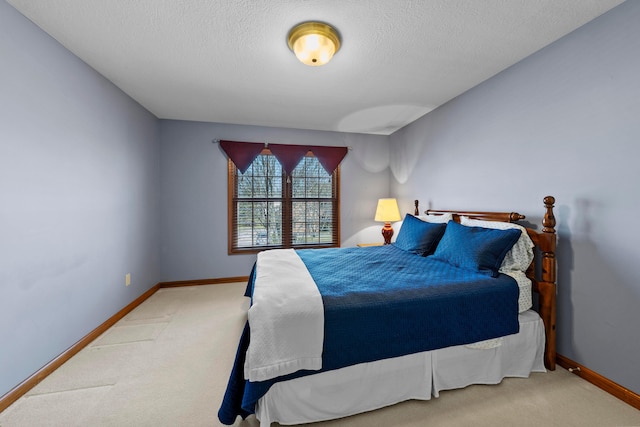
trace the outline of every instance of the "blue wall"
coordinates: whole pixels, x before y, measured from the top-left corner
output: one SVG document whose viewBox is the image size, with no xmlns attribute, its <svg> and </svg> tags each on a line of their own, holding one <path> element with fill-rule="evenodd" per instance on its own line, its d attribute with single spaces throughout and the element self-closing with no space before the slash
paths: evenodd
<svg viewBox="0 0 640 427">
<path fill-rule="evenodd" d="M 159 223 L 157 213 L 159 202 L 159 160 L 157 119 L 30 22 L 4 1 L 0 3 L 0 397 L 24 380 L 159 281 Z M 132 284 L 125 288 L 125 276 L 131 272 Z"/>
<path fill-rule="evenodd" d="M 249 274 L 254 256 L 228 256 L 226 238 L 227 162 L 219 147 L 211 142 L 214 138 L 323 145 L 341 145 L 351 147 L 342 173 L 341 238 L 343 245 L 380 240 L 380 224 L 373 222 L 376 199 L 389 196 L 389 164 L 388 137 L 380 136 L 163 120 L 157 119 L 3 1 L 0 1 L 0 126 L 0 314 L 0 396 L 9 391 L 158 282 L 240 276 Z M 125 287 L 126 273 L 132 274 L 132 285 Z"/>
<path fill-rule="evenodd" d="M 360 242 L 383 241 L 380 232 L 382 224 L 373 222 L 377 199 L 389 196 L 389 161 L 388 140 L 386 136 L 356 134 L 209 123 L 161 120 L 161 173 L 162 191 L 161 214 L 162 280 L 167 281 L 242 276 L 248 276 L 256 255 L 227 255 L 227 158 L 217 144 L 211 143 L 215 139 L 277 143 L 346 146 L 351 148 L 341 165 L 341 241 L 343 246 L 353 246 Z M 411 211 L 412 205 L 407 205 L 405 211 Z"/>
<path fill-rule="evenodd" d="M 414 197 L 420 199 L 423 207 L 521 211 L 534 224 L 541 222 L 543 196 L 556 195 L 559 238 L 559 352 L 640 394 L 638 326 L 640 322 L 640 288 L 635 267 L 640 256 L 640 230 L 627 222 L 640 210 L 638 158 L 640 154 L 640 58 L 640 2 L 627 2 L 389 137 L 165 120 L 159 121 L 12 8 L 0 0 L 0 354 L 0 392 L 1 396 L 158 282 L 247 275 L 254 257 L 244 255 L 228 256 L 226 250 L 226 158 L 211 141 L 215 139 L 343 145 L 352 147 L 342 169 L 342 243 L 346 246 L 380 239 L 380 224 L 372 221 L 376 200 L 391 195 L 399 198 L 402 211 L 411 211 Z M 132 286 L 124 287 L 124 274 L 132 273 Z"/>
<path fill-rule="evenodd" d="M 637 164 L 640 154 L 640 2 L 628 1 L 565 37 L 392 135 L 390 144 L 393 193 L 402 200 L 420 199 L 423 207 L 487 210 L 518 210 L 539 226 L 543 210 L 542 198 L 548 194 L 555 195 L 559 237 L 558 352 L 640 394 L 640 343 L 638 331 L 640 324 L 640 284 L 638 270 L 640 231 L 633 221 L 640 210 L 640 169 Z"/>
</svg>

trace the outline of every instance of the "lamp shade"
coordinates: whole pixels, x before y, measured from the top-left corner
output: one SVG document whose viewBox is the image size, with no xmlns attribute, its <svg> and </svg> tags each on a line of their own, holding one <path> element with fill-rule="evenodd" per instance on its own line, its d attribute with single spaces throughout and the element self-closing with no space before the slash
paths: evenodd
<svg viewBox="0 0 640 427">
<path fill-rule="evenodd" d="M 340 48 L 340 39 L 335 29 L 329 25 L 324 23 L 310 21 L 298 25 L 289 31 L 288 40 L 288 44 L 291 49 L 299 60 L 306 65 L 313 66 L 318 66 L 326 64 Z"/>
<path fill-rule="evenodd" d="M 396 221 L 400 221 L 401 217 L 396 199 L 394 198 L 384 198 L 380 200 L 379 198 L 374 220 L 386 223 Z"/>
</svg>

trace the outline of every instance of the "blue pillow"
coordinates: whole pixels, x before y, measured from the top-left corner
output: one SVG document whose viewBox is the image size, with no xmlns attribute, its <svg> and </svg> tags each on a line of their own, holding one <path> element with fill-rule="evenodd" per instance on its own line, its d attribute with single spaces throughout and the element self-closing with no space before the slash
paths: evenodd
<svg viewBox="0 0 640 427">
<path fill-rule="evenodd" d="M 466 226 L 450 221 L 447 225 L 445 232 L 435 251 L 434 256 L 455 266 L 489 274 L 493 277 L 500 275 L 498 271 L 507 253 L 520 237 L 521 231 L 517 229 L 509 229 L 505 230 Z"/>
<path fill-rule="evenodd" d="M 431 254 L 436 247 L 446 228 L 446 224 L 442 223 L 429 223 L 421 220 L 407 213 L 404 220 L 394 245 L 403 250 L 425 256 Z"/>
</svg>

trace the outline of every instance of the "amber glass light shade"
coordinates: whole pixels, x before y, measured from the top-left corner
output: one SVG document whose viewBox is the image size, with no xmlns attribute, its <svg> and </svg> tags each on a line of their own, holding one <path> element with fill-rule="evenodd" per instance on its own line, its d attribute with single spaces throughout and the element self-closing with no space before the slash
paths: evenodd
<svg viewBox="0 0 640 427">
<path fill-rule="evenodd" d="M 288 35 L 288 45 L 302 63 L 311 66 L 319 66 L 328 63 L 340 47 L 340 39 L 336 30 L 328 24 L 310 21 L 298 25 L 291 29 Z"/>
</svg>

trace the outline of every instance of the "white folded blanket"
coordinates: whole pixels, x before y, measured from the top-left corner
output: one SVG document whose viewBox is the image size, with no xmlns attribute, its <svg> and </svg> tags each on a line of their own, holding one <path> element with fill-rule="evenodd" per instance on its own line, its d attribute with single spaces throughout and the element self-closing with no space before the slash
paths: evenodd
<svg viewBox="0 0 640 427">
<path fill-rule="evenodd" d="M 291 249 L 276 249 L 259 253 L 257 259 L 252 304 L 248 312 L 248 318 L 250 329 L 250 342 L 247 352 L 244 369 L 245 380 L 254 381 L 262 381 L 302 370 L 319 370 L 322 366 L 322 352 L 324 336 L 324 310 L 321 296 L 314 281 L 300 257 Z"/>
</svg>

